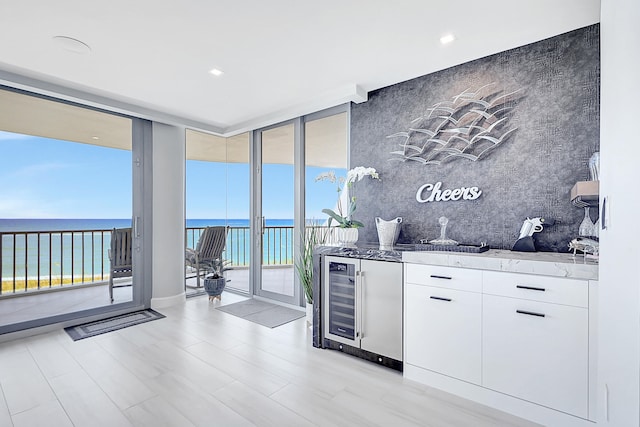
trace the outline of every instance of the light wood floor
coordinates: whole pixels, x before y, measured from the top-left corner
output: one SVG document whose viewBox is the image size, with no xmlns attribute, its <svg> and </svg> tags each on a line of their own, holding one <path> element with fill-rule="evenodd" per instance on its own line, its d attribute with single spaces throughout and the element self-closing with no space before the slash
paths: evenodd
<svg viewBox="0 0 640 427">
<path fill-rule="evenodd" d="M 312 348 L 309 328 L 303 318 L 274 329 L 270 329 L 216 310 L 215 306 L 242 300 L 240 296 L 224 292 L 222 302 L 209 302 L 206 296 L 190 298 L 184 303 L 161 311 L 167 318 L 74 342 L 62 330 L 0 344 L 0 426 L 109 426 L 313 426 L 529 426 L 534 425 L 511 416 L 403 379 L 400 373 L 334 351 Z"/>
</svg>

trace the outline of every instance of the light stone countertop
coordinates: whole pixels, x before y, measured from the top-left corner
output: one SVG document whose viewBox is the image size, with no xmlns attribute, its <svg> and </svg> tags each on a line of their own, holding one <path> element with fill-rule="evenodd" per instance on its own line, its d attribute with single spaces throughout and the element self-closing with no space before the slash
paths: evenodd
<svg viewBox="0 0 640 427">
<path fill-rule="evenodd" d="M 531 274 L 589 280 L 598 280 L 598 263 L 589 260 L 585 261 L 582 255 L 574 256 L 568 253 L 534 252 L 515 252 L 507 250 L 500 250 L 492 249 L 479 254 L 468 253 L 426 251 L 410 251 L 402 252 L 402 262 L 409 263 L 468 268 L 484 270 Z"/>
</svg>

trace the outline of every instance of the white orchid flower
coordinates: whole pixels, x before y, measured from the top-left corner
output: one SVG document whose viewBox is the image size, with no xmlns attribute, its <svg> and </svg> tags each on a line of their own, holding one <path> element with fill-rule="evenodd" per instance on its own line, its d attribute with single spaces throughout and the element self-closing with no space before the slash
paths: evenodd
<svg viewBox="0 0 640 427">
<path fill-rule="evenodd" d="M 369 176 L 374 179 L 379 179 L 379 175 L 376 171 L 376 169 L 371 167 L 367 168 L 360 166 L 352 169 L 348 171 L 347 176 L 347 183 L 355 183 L 353 182 L 361 181 L 364 177 Z"/>
<path fill-rule="evenodd" d="M 331 220 L 335 220 L 342 228 L 356 228 L 365 226 L 361 222 L 354 220 L 352 216 L 356 208 L 356 196 L 349 197 L 349 190 L 353 187 L 354 183 L 360 181 L 365 177 L 369 176 L 373 179 L 379 179 L 379 175 L 375 169 L 370 167 L 368 168 L 360 166 L 348 171 L 346 179 L 343 177 L 337 178 L 334 171 L 331 171 L 322 173 L 315 178 L 315 181 L 329 181 L 333 183 L 338 182 L 337 192 L 340 194 L 336 205 L 336 211 L 329 209 L 323 209 L 323 212 L 330 216 L 329 225 L 331 224 Z M 346 183 L 343 195 L 343 190 L 339 184 Z M 347 205 L 343 211 L 343 202 Z"/>
<path fill-rule="evenodd" d="M 318 181 L 328 181 L 332 183 L 336 183 L 336 176 L 334 171 L 327 171 L 329 172 L 324 172 L 318 175 L 315 179 L 316 183 Z"/>
</svg>

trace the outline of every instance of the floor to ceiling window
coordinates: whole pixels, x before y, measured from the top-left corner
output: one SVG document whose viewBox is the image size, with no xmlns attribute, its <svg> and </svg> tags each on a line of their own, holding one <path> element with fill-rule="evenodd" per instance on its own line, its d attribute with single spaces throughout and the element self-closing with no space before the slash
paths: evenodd
<svg viewBox="0 0 640 427">
<path fill-rule="evenodd" d="M 249 241 L 250 233 L 249 208 L 250 200 L 249 177 L 249 137 L 247 133 L 226 138 L 187 129 L 186 141 L 186 248 L 195 250 L 206 227 L 227 227 L 225 248 L 222 257 L 225 263 L 225 276 L 228 281 L 226 285 L 227 289 L 245 293 L 249 293 L 249 266 L 251 254 Z M 203 278 L 212 271 L 206 266 L 199 272 L 191 263 L 187 263 L 185 273 L 187 296 L 203 288 Z M 200 274 L 200 287 L 196 278 Z"/>
<path fill-rule="evenodd" d="M 7 331 L 67 319 L 74 313 L 94 313 L 101 308 L 111 309 L 141 299 L 136 272 L 140 262 L 132 247 L 136 238 L 132 218 L 142 215 L 134 207 L 134 174 L 138 174 L 134 166 L 133 119 L 0 88 L 0 263 L 0 330 Z M 115 278 L 110 269 L 112 262 L 111 242 L 114 227 L 128 233 L 128 271 Z"/>
<path fill-rule="evenodd" d="M 227 138 L 190 130 L 186 134 L 186 243 L 187 253 L 196 249 L 206 227 L 228 227 L 222 256 L 230 268 L 225 274 L 228 289 L 296 305 L 304 303 L 295 273 L 294 266 L 300 240 L 296 238 L 296 217 L 302 226 L 314 224 L 326 227 L 326 216 L 321 210 L 325 208 L 335 209 L 338 196 L 335 186 L 315 181 L 318 175 L 331 171 L 340 176 L 345 176 L 348 159 L 348 105 L 336 108 L 236 136 Z M 206 268 L 199 271 L 188 261 L 185 267 L 186 295 L 201 293 L 204 279 L 211 271 Z M 327 244 L 332 237 L 327 233 Z"/>
<path fill-rule="evenodd" d="M 348 116 L 346 111 L 328 115 L 323 115 L 318 118 L 311 116 L 305 123 L 305 216 L 308 224 L 326 225 L 328 216 L 321 211 L 326 208 L 335 210 L 339 195 L 337 192 L 340 177 L 346 177 L 348 142 Z M 333 183 L 321 179 L 322 174 L 333 173 L 338 181 Z"/>
</svg>

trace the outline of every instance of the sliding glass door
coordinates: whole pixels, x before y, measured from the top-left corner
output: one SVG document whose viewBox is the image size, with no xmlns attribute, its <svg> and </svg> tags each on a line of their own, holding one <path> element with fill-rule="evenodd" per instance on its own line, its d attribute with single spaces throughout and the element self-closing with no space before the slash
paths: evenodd
<svg viewBox="0 0 640 427">
<path fill-rule="evenodd" d="M 296 152 L 296 131 L 300 129 L 299 120 L 259 130 L 254 133 L 255 187 L 254 258 L 255 262 L 254 273 L 254 294 L 263 297 L 291 304 L 299 305 L 300 290 L 295 281 L 294 258 L 296 254 L 294 228 L 296 218 L 295 209 L 296 203 L 294 159 Z"/>
<path fill-rule="evenodd" d="M 8 89 L 0 89 L 0 180 L 3 184 L 0 189 L 0 333 L 71 319 L 83 313 L 89 315 L 130 306 L 144 304 L 141 274 L 143 237 L 142 228 L 142 200 L 135 195 L 142 193 L 145 122 Z M 112 268 L 118 261 L 120 269 L 115 272 Z M 116 243 L 116 236 L 121 236 L 125 239 Z"/>
<path fill-rule="evenodd" d="M 324 243 L 330 243 L 331 234 L 326 228 L 325 215 L 320 211 L 324 208 L 333 208 L 337 199 L 335 189 L 314 181 L 317 175 L 332 170 L 339 175 L 346 171 L 348 160 L 348 104 L 252 132 L 252 233 L 253 251 L 252 278 L 253 294 L 295 305 L 304 305 L 303 291 L 295 268 L 296 262 L 301 262 L 299 257 L 308 226 L 314 224 L 324 228 L 317 234 L 323 236 Z"/>
</svg>

